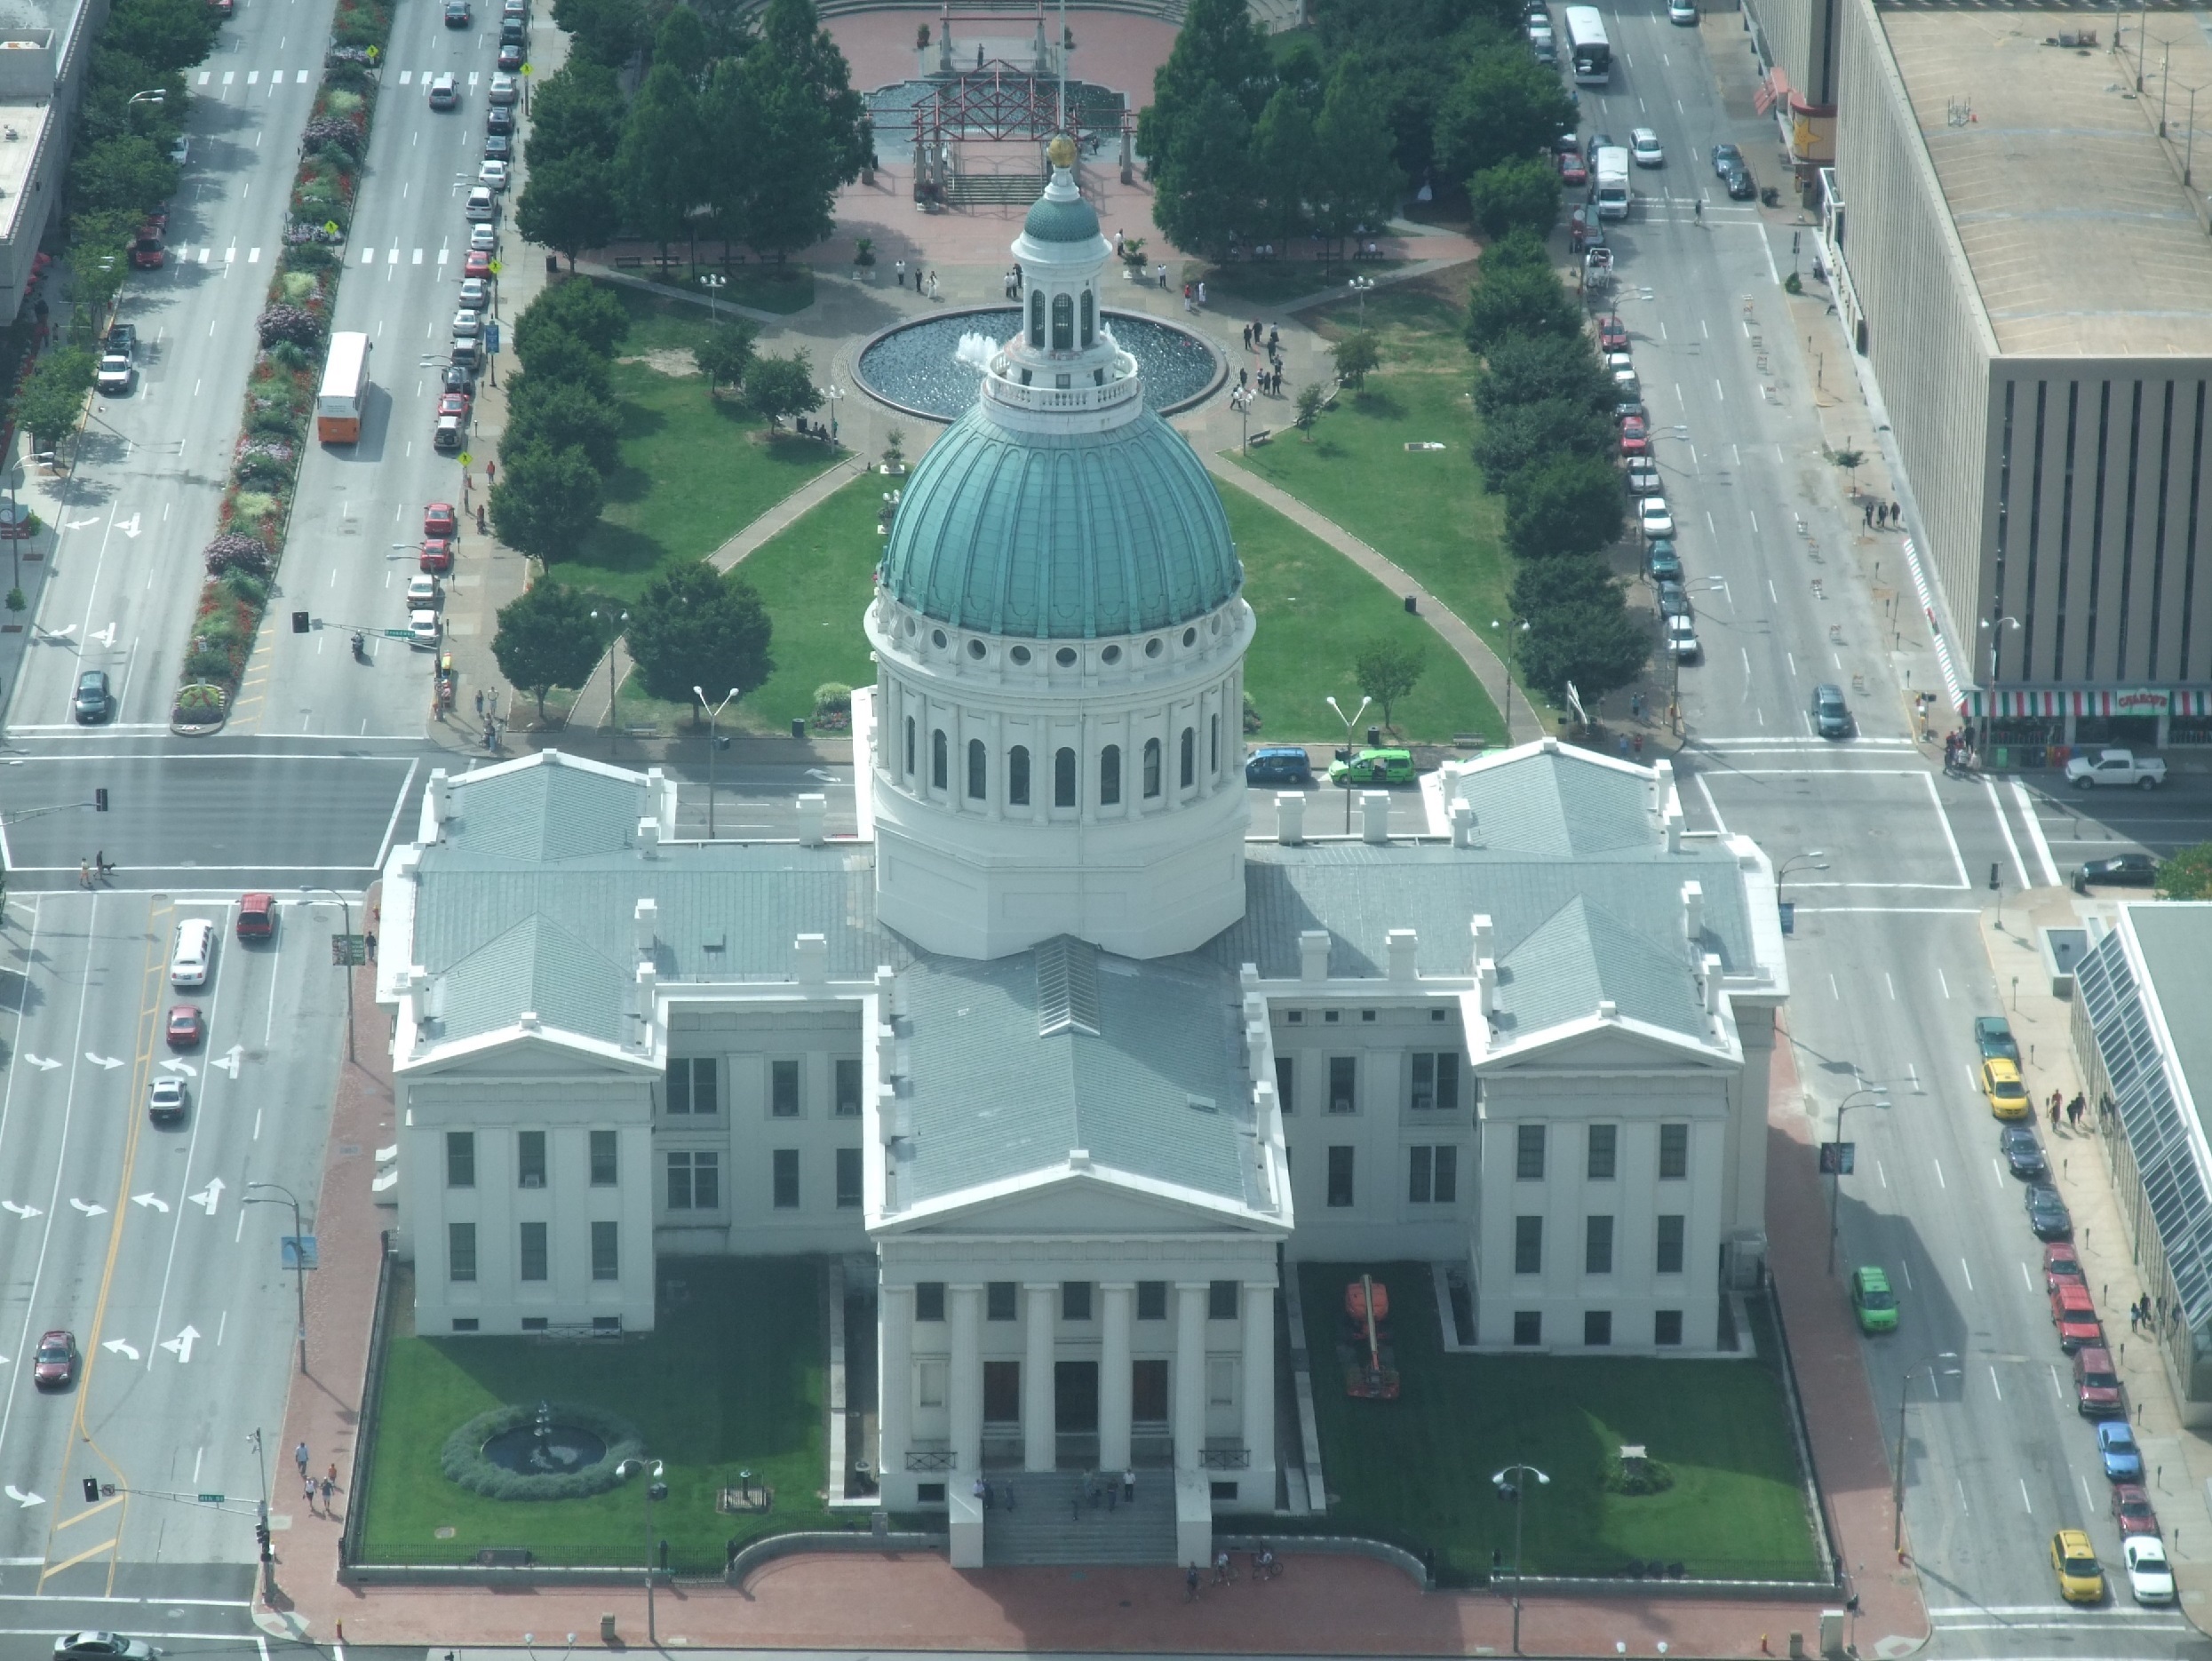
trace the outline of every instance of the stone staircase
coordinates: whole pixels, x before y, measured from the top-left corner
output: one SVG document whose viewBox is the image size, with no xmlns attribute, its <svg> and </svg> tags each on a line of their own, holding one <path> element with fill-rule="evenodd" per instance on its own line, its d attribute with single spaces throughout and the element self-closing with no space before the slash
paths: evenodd
<svg viewBox="0 0 2212 1661">
<path fill-rule="evenodd" d="M 1000 173 L 960 173 L 954 176 L 947 190 L 947 203 L 953 207 L 1009 205 L 1025 206 L 1035 202 L 1049 181 L 1044 175 L 1022 172 Z"/>
<path fill-rule="evenodd" d="M 1140 1472 L 1135 1503 L 1094 1506 L 1083 1502 L 1083 1473 L 1005 1473 L 991 1477 L 995 1502 L 984 1514 L 984 1562 L 990 1565 L 1174 1564 L 1176 1555 L 1176 1522 L 1173 1472 L 1150 1469 Z M 1004 1499 L 1010 1483 L 1016 1503 L 1009 1509 Z"/>
</svg>

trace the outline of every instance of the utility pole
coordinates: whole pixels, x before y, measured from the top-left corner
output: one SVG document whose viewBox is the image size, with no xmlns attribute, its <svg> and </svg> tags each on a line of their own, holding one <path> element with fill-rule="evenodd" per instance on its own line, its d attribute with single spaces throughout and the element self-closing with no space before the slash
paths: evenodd
<svg viewBox="0 0 2212 1661">
<path fill-rule="evenodd" d="M 354 985 L 352 952 L 354 938 L 350 922 L 350 900 L 342 893 L 333 888 L 319 888 L 303 884 L 298 891 L 303 894 L 328 894 L 340 901 L 343 916 L 344 960 L 341 966 L 346 971 L 346 1006 L 347 1037 L 347 1059 L 350 1063 L 357 1061 L 354 1010 Z"/>
<path fill-rule="evenodd" d="M 1516 1657 L 1522 1653 L 1521 1641 L 1523 1524 L 1525 1506 L 1525 1489 L 1520 1482 L 1508 1482 L 1509 1477 L 1532 1475 L 1540 1485 L 1548 1485 L 1551 1479 L 1535 1466 L 1516 1463 L 1492 1474 L 1492 1483 L 1500 1498 L 1514 1506 L 1516 1521 L 1514 1554 L 1512 1609 L 1513 1621 L 1512 1650 Z"/>
<path fill-rule="evenodd" d="M 292 1212 L 294 1226 L 296 1291 L 298 1306 L 298 1326 L 300 1373 L 305 1376 L 308 1371 L 304 1300 L 304 1277 L 306 1264 L 306 1240 L 301 1222 L 298 1200 L 288 1189 L 278 1184 L 264 1181 L 253 1181 L 247 1184 L 248 1194 L 245 1204 L 289 1204 Z M 251 1191 L 256 1189 L 268 1189 L 282 1196 L 282 1201 L 256 1197 Z"/>
<path fill-rule="evenodd" d="M 716 800 L 715 776 L 716 751 L 720 748 L 716 723 L 721 711 L 740 695 L 737 688 L 729 688 L 722 702 L 710 705 L 702 689 L 696 684 L 692 691 L 701 708 L 707 712 L 710 729 L 709 771 L 709 811 L 708 840 L 715 839 L 715 804 Z"/>
</svg>

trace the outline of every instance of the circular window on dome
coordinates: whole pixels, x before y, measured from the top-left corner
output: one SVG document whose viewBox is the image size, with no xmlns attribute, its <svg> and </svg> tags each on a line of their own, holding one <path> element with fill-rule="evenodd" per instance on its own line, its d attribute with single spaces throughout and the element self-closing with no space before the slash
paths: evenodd
<svg viewBox="0 0 2212 1661">
<path fill-rule="evenodd" d="M 1185 629 L 1182 637 L 1182 645 L 1187 648 L 1194 645 L 1197 639 L 1197 630 L 1193 627 Z"/>
<path fill-rule="evenodd" d="M 1078 655 L 1072 648 L 1062 647 L 1055 653 L 1055 662 L 1062 667 L 1066 668 L 1074 666 L 1078 660 Z"/>
<path fill-rule="evenodd" d="M 945 632 L 941 629 L 932 631 L 932 644 L 938 648 L 943 648 L 947 643 L 947 638 Z"/>
<path fill-rule="evenodd" d="M 971 659 L 979 661 L 984 658 L 986 652 L 985 645 L 979 640 L 970 640 L 967 644 L 967 653 Z"/>
<path fill-rule="evenodd" d="M 1163 651 L 1163 642 L 1156 638 L 1146 642 L 1145 652 L 1148 658 L 1158 658 Z"/>
<path fill-rule="evenodd" d="M 1108 645 L 1102 653 L 1102 661 L 1109 665 L 1117 664 L 1120 660 L 1122 655 L 1120 648 L 1117 645 Z"/>
<path fill-rule="evenodd" d="M 1024 666 L 1030 663 L 1032 656 L 1029 648 L 1024 646 L 1017 646 L 1012 648 L 1011 656 L 1015 664 Z"/>
</svg>

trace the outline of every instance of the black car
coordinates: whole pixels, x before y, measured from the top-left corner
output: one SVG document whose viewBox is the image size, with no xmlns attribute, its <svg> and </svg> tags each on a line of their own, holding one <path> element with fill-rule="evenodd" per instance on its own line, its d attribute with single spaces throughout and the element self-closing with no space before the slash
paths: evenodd
<svg viewBox="0 0 2212 1661">
<path fill-rule="evenodd" d="M 108 329 L 105 340 L 106 348 L 110 352 L 123 354 L 135 357 L 139 340 L 138 332 L 134 325 L 125 322 L 116 322 Z"/>
<path fill-rule="evenodd" d="M 1309 758 L 1302 748 L 1285 746 L 1269 746 L 1255 751 L 1248 758 L 1245 767 L 1247 784 L 1287 783 L 1309 785 L 1314 782 Z"/>
<path fill-rule="evenodd" d="M 2071 1239 L 2073 1233 L 2070 1213 L 2057 1190 L 2046 1183 L 2032 1183 L 2024 1191 L 2024 1204 L 2033 1230 L 2039 1238 L 2048 1241 Z"/>
<path fill-rule="evenodd" d="M 509 161 L 513 159 L 513 140 L 511 133 L 499 131 L 487 132 L 482 154 L 486 159 Z"/>
<path fill-rule="evenodd" d="M 2000 1132 L 2000 1149 L 2014 1176 L 2032 1180 L 2046 1178 L 2048 1174 L 2047 1160 L 2033 1131 L 2023 1123 L 2001 1125 Z"/>
<path fill-rule="evenodd" d="M 78 723 L 93 723 L 106 721 L 111 711 L 112 698 L 109 678 L 105 671 L 89 670 L 82 672 L 78 678 L 73 707 Z"/>
<path fill-rule="evenodd" d="M 1747 168 L 1738 164 L 1721 174 L 1729 197 L 1737 200 L 1748 200 L 1756 197 L 1757 187 L 1752 176 Z"/>
<path fill-rule="evenodd" d="M 493 132 L 512 133 L 515 125 L 515 115 L 512 106 L 492 105 L 487 107 L 487 131 Z"/>
<path fill-rule="evenodd" d="M 473 393 L 475 382 L 475 377 L 470 365 L 450 362 L 442 371 L 442 388 L 447 392 Z"/>
<path fill-rule="evenodd" d="M 472 9 L 468 0 L 449 0 L 444 8 L 444 22 L 449 28 L 465 28 L 470 27 L 473 21 Z"/>
<path fill-rule="evenodd" d="M 520 42 L 507 42 L 501 44 L 497 60 L 497 68 L 502 71 L 513 71 L 521 69 L 525 54 Z"/>
<path fill-rule="evenodd" d="M 1662 616 L 1667 617 L 1688 616 L 1691 612 L 1691 607 L 1684 589 L 1679 582 L 1661 580 L 1657 584 L 1658 606 Z"/>
<path fill-rule="evenodd" d="M 2021 1061 L 2020 1050 L 2006 1020 L 2001 1016 L 1983 1016 L 1975 1018 L 1974 1033 L 1978 1053 L 1984 1060 L 2001 1057 L 2011 1061 L 2017 1068 Z"/>
<path fill-rule="evenodd" d="M 2136 853 L 2084 863 L 2076 871 L 2073 886 L 2077 892 L 2085 892 L 2090 884 L 2150 886 L 2157 880 L 2158 861 L 2148 854 Z"/>
<path fill-rule="evenodd" d="M 510 43 L 521 44 L 527 37 L 527 25 L 521 18 L 510 16 L 502 19 L 500 37 L 503 44 Z"/>
</svg>

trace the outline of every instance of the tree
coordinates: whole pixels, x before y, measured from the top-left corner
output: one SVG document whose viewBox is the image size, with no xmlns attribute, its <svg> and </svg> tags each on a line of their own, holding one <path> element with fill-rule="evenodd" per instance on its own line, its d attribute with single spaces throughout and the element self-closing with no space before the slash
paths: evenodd
<svg viewBox="0 0 2212 1661">
<path fill-rule="evenodd" d="M 680 72 L 688 87 L 696 92 L 712 60 L 706 25 L 698 13 L 687 4 L 672 6 L 662 21 L 654 41 L 653 60 L 656 68 L 666 64 Z"/>
<path fill-rule="evenodd" d="M 593 600 L 584 592 L 548 580 L 536 584 L 500 610 L 491 649 L 500 671 L 511 685 L 534 696 L 541 723 L 545 719 L 545 698 L 554 687 L 581 687 L 607 645 L 598 620 L 592 616 Z"/>
<path fill-rule="evenodd" d="M 504 452 L 501 476 L 489 492 L 489 511 L 494 529 L 501 541 L 550 567 L 559 553 L 570 547 L 598 516 L 602 505 L 602 478 L 582 448 L 558 450 L 535 444 Z"/>
<path fill-rule="evenodd" d="M 1609 463 L 1587 457 L 1566 457 L 1531 468 L 1519 475 L 1507 505 L 1507 544 L 1518 560 L 1528 561 L 1596 552 L 1619 538 L 1623 521 L 1623 499 L 1619 475 Z"/>
<path fill-rule="evenodd" d="M 760 17 L 759 45 L 784 68 L 790 83 L 802 98 L 810 99 L 824 115 L 823 149 L 806 160 L 819 164 L 832 187 L 852 182 L 869 158 L 873 132 L 862 96 L 851 87 L 849 66 L 830 32 L 823 27 L 815 0 L 769 0 Z"/>
<path fill-rule="evenodd" d="M 517 320 L 513 333 L 516 352 L 528 359 L 537 337 L 548 330 L 564 331 L 601 356 L 610 355 L 628 334 L 630 313 L 613 290 L 591 282 L 561 283 L 542 290 Z"/>
<path fill-rule="evenodd" d="M 1638 679 L 1649 658 L 1651 643 L 1649 629 L 1628 612 L 1618 584 L 1603 578 L 1599 590 L 1584 601 L 1558 606 L 1532 615 L 1518 659 L 1524 679 L 1556 703 L 1564 701 L 1566 684 L 1571 680 L 1586 707 L 1593 706 L 1598 698 Z"/>
<path fill-rule="evenodd" d="M 1309 206 L 1321 167 L 1312 114 L 1298 87 L 1285 85 L 1277 88 L 1254 126 L 1251 141 L 1251 170 L 1265 206 L 1263 222 L 1272 235 L 1285 241 L 1300 234 L 1308 219 Z"/>
<path fill-rule="evenodd" d="M 1575 112 L 1553 70 L 1538 63 L 1516 44 L 1501 43 L 1476 52 L 1438 109 L 1435 135 L 1436 162 L 1446 179 L 1466 179 L 1506 160 L 1538 154 L 1575 123 Z"/>
<path fill-rule="evenodd" d="M 1339 377 L 1346 385 L 1356 388 L 1363 385 L 1366 376 L 1375 370 L 1381 362 L 1378 337 L 1371 330 L 1360 330 L 1336 342 L 1332 350 Z"/>
<path fill-rule="evenodd" d="M 1271 95 L 1274 79 L 1269 43 L 1251 16 L 1247 0 L 1191 0 L 1168 60 L 1155 74 L 1153 102 L 1141 112 L 1135 147 L 1151 162 L 1154 182 L 1160 182 L 1183 127 L 1219 94 L 1226 93 L 1248 123 L 1258 118 Z"/>
<path fill-rule="evenodd" d="M 1233 96 L 1218 88 L 1210 98 L 1176 124 L 1174 139 L 1163 167 L 1155 155 L 1154 221 L 1174 245 L 1215 260 L 1225 257 L 1234 237 L 1249 231 L 1260 215 L 1250 163 L 1250 123 Z"/>
<path fill-rule="evenodd" d="M 516 209 L 516 226 L 525 239 L 566 256 L 573 275 L 578 254 L 586 250 L 602 247 L 613 240 L 621 229 L 621 212 L 610 166 L 594 156 L 579 153 L 562 155 L 543 163 L 537 161 L 533 139 L 530 171 Z"/>
<path fill-rule="evenodd" d="M 1563 198 L 1558 170 L 1547 157 L 1531 156 L 1507 159 L 1474 174 L 1468 186 L 1476 220 L 1490 237 L 1501 239 L 1519 230 L 1545 235 L 1556 220 Z"/>
<path fill-rule="evenodd" d="M 563 382 L 575 385 L 601 402 L 612 401 L 611 378 L 608 358 L 565 330 L 547 327 L 524 337 L 518 328 L 517 354 L 523 371 L 545 382 Z"/>
<path fill-rule="evenodd" d="M 574 49 L 610 69 L 621 69 L 648 42 L 648 21 L 641 0 L 553 0 L 553 13 L 556 25 L 574 36 Z"/>
<path fill-rule="evenodd" d="M 76 288 L 76 303 L 90 315 L 102 314 L 119 291 L 129 273 L 127 253 L 141 219 L 139 211 L 118 208 L 76 215 L 70 222 L 71 253 Z"/>
<path fill-rule="evenodd" d="M 1394 702 L 1409 695 L 1420 680 L 1426 666 L 1426 653 L 1418 640 L 1381 633 L 1370 638 L 1357 651 L 1353 668 L 1359 690 L 1381 705 L 1384 727 L 1391 727 Z"/>
<path fill-rule="evenodd" d="M 757 690 L 773 672 L 770 620 L 757 592 L 736 570 L 725 575 L 703 561 L 678 565 L 655 579 L 631 608 L 625 640 L 648 695 L 672 702 L 692 702 L 693 687 Z"/>
<path fill-rule="evenodd" d="M 1571 336 L 1546 335 L 1507 338 L 1496 343 L 1487 354 L 1484 370 L 1476 378 L 1474 391 L 1476 411 L 1485 421 L 1502 409 L 1556 398 L 1600 414 L 1611 409 L 1612 389 L 1587 334 Z"/>
<path fill-rule="evenodd" d="M 2160 899 L 2187 900 L 2212 900 L 2212 842 L 2203 842 L 2181 849 L 2158 867 L 2155 892 Z"/>
<path fill-rule="evenodd" d="M 1532 402 L 1500 408 L 1485 417 L 1472 445 L 1472 456 L 1492 492 L 1509 496 L 1515 493 L 1514 479 L 1526 469 L 1567 456 L 1604 457 L 1611 455 L 1618 436 L 1614 425 L 1600 412 L 1562 398 L 1543 398 Z"/>
<path fill-rule="evenodd" d="M 1514 617 L 1526 619 L 1564 608 L 1571 608 L 1603 600 L 1606 587 L 1614 581 L 1606 561 L 1593 555 L 1575 555 L 1528 562 L 1518 568 L 1509 591 L 1508 602 Z"/>
<path fill-rule="evenodd" d="M 122 0 L 111 9 L 102 31 L 104 36 L 127 44 L 132 55 L 160 71 L 180 70 L 203 61 L 211 48 L 219 20 L 202 0 Z"/>
<path fill-rule="evenodd" d="M 664 260 L 670 243 L 686 233 L 690 211 L 701 201 L 704 158 L 698 100 L 684 72 L 672 62 L 656 62 L 632 107 L 614 168 L 629 224 L 656 243 Z"/>
<path fill-rule="evenodd" d="M 558 160 L 581 155 L 606 163 L 613 161 L 622 137 L 625 111 L 618 81 L 613 69 L 585 56 L 572 54 L 560 71 L 545 80 L 533 92 L 527 155 L 533 172 Z"/>
<path fill-rule="evenodd" d="M 1315 219 L 1317 230 L 1324 236 L 1341 238 L 1383 223 L 1395 214 L 1406 188 L 1405 179 L 1394 163 L 1392 136 L 1385 122 L 1381 92 L 1357 56 L 1348 56 L 1335 66 L 1315 128 L 1319 161 Z"/>
<path fill-rule="evenodd" d="M 739 60 L 719 64 L 703 107 L 703 124 L 725 138 L 713 164 L 708 195 L 723 226 L 764 253 L 786 254 L 823 240 L 834 226 L 834 193 L 847 179 L 839 168 L 833 116 L 790 64 L 780 61 L 763 44 Z M 753 158 L 775 157 L 768 165 Z"/>
<path fill-rule="evenodd" d="M 811 381 L 811 363 L 808 353 L 802 346 L 787 358 L 770 356 L 757 358 L 746 375 L 745 386 L 748 398 L 753 408 L 768 418 L 771 430 L 776 428 L 784 417 L 810 412 L 820 406 L 821 395 Z"/>
<path fill-rule="evenodd" d="M 176 187 L 179 170 L 162 149 L 147 138 L 133 133 L 104 139 L 81 153 L 70 169 L 70 191 L 82 211 L 119 211 L 140 213 L 169 196 Z"/>
<path fill-rule="evenodd" d="M 16 397 L 13 414 L 17 423 L 31 433 L 34 442 L 50 450 L 76 426 L 93 382 L 97 364 L 92 352 L 84 348 L 64 347 L 52 350 L 41 358 Z"/>
<path fill-rule="evenodd" d="M 1509 266 L 1496 271 L 1484 271 L 1470 296 L 1465 338 L 1470 351 L 1485 356 L 1503 340 L 1545 336 L 1583 338 L 1583 320 L 1576 302 L 1551 269 Z"/>
<path fill-rule="evenodd" d="M 1311 443 L 1311 432 L 1325 407 L 1325 395 L 1320 385 L 1309 383 L 1300 388 L 1295 400 L 1293 423 L 1305 437 L 1305 441 Z"/>
<path fill-rule="evenodd" d="M 694 358 L 708 382 L 711 395 L 720 386 L 736 387 L 744 385 L 754 362 L 757 329 L 752 322 L 743 321 L 716 328 L 694 350 Z"/>
<path fill-rule="evenodd" d="M 509 422 L 499 443 L 503 457 L 538 446 L 557 453 L 573 447 L 581 449 L 601 477 L 611 473 L 619 463 L 620 424 L 615 407 L 597 400 L 574 383 L 554 380 L 543 382 L 527 372 L 508 383 Z"/>
</svg>

